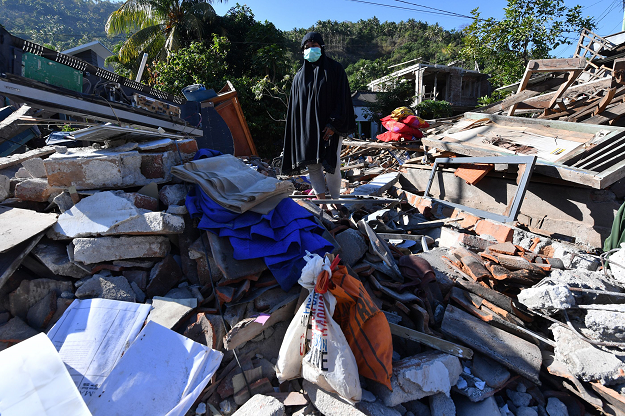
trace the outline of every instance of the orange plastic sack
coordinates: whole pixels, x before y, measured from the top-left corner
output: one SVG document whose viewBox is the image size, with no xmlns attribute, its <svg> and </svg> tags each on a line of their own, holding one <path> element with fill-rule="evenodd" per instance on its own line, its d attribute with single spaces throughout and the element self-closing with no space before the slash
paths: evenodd
<svg viewBox="0 0 625 416">
<path fill-rule="evenodd" d="M 360 281 L 348 274 L 345 266 L 340 266 L 332 273 L 330 292 L 335 296 L 337 303 L 333 318 L 340 326 L 355 357 L 360 375 L 383 384 L 392 390 L 390 380 L 392 372 L 392 338 L 389 325 L 385 315 L 373 302 Z"/>
</svg>

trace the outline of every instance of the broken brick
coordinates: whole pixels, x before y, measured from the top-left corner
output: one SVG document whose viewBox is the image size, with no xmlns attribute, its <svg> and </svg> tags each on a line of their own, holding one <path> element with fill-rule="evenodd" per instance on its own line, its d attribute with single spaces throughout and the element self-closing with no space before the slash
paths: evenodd
<svg viewBox="0 0 625 416">
<path fill-rule="evenodd" d="M 43 178 L 26 179 L 18 183 L 15 188 L 15 197 L 21 200 L 39 202 L 46 202 L 53 196 L 62 192 L 63 188 L 49 185 L 47 180 Z"/>
<path fill-rule="evenodd" d="M 501 243 L 511 242 L 513 238 L 514 229 L 503 224 L 497 223 L 487 220 L 480 220 L 476 225 L 475 232 L 479 235 L 485 237 L 491 237 Z"/>
</svg>

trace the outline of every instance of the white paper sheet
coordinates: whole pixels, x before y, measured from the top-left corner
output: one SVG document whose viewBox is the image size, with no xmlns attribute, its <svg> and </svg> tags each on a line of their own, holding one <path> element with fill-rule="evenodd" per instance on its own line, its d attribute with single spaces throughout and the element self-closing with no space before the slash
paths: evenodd
<svg viewBox="0 0 625 416">
<path fill-rule="evenodd" d="M 122 355 L 136 338 L 151 308 L 150 304 L 142 304 L 103 299 L 89 299 L 87 300 L 75 300 L 49 332 L 48 336 L 58 351 L 76 385 L 86 401 L 97 389 L 109 374 Z"/>
<path fill-rule="evenodd" d="M 63 362 L 51 341 L 42 333 L 23 341 L 18 344 L 0 352 L 0 416 L 92 416 L 71 378 Z"/>
<path fill-rule="evenodd" d="M 119 416 L 123 415 L 142 416 L 183 416 L 190 408 L 217 369 L 223 357 L 223 353 L 208 348 L 154 322 L 148 322 L 136 340 L 126 352 L 97 392 L 90 398 L 86 399 L 89 408 L 94 416 Z"/>
</svg>

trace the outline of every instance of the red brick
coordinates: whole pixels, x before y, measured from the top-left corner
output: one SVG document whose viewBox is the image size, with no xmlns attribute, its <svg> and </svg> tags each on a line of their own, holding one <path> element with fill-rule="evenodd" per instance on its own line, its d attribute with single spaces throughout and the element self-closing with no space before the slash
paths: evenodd
<svg viewBox="0 0 625 416">
<path fill-rule="evenodd" d="M 474 227 L 481 218 L 466 212 L 463 211 L 462 210 L 458 216 L 463 218 L 464 219 L 458 222 L 459 227 L 465 229 L 469 229 L 472 227 Z"/>
<path fill-rule="evenodd" d="M 51 195 L 62 193 L 63 188 L 49 185 L 47 180 L 42 178 L 38 178 L 34 179 L 28 179 L 17 184 L 15 188 L 15 197 L 21 200 L 39 202 L 47 202 Z"/>
<path fill-rule="evenodd" d="M 198 146 L 195 139 L 185 139 L 183 140 L 178 140 L 176 147 L 176 143 L 172 143 L 166 150 L 171 151 L 177 154 L 178 150 L 179 150 L 181 154 L 184 161 L 187 161 L 193 158 L 198 150 Z"/>
<path fill-rule="evenodd" d="M 500 223 L 496 223 L 491 221 L 485 220 L 480 220 L 476 225 L 475 230 L 478 235 L 485 237 L 491 237 L 502 243 L 507 242 L 511 242 L 513 238 L 513 234 L 514 230 L 510 227 Z"/>
<path fill-rule="evenodd" d="M 493 244 L 492 242 L 476 236 L 464 233 L 460 233 L 459 239 L 458 241 L 461 246 L 463 246 L 475 249 L 482 251 L 484 250 Z"/>
<path fill-rule="evenodd" d="M 141 173 L 145 178 L 150 179 L 156 179 L 165 178 L 166 174 L 163 160 L 163 156 L 162 152 L 157 154 L 141 154 Z"/>
<path fill-rule="evenodd" d="M 159 200 L 150 196 L 145 195 L 132 192 L 134 193 L 127 193 L 123 196 L 134 204 L 138 208 L 145 209 L 153 211 L 158 211 L 159 207 Z"/>
</svg>

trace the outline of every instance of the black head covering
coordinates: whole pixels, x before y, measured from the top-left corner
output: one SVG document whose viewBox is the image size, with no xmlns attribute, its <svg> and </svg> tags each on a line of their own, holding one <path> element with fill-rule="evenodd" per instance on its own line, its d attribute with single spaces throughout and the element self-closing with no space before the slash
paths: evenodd
<svg viewBox="0 0 625 416">
<path fill-rule="evenodd" d="M 322 37 L 320 33 L 316 32 L 308 32 L 303 38 L 301 44 L 301 48 L 303 51 L 304 47 L 304 46 L 307 41 L 313 41 L 317 43 L 322 47 L 326 45 L 325 44 Z"/>
</svg>

